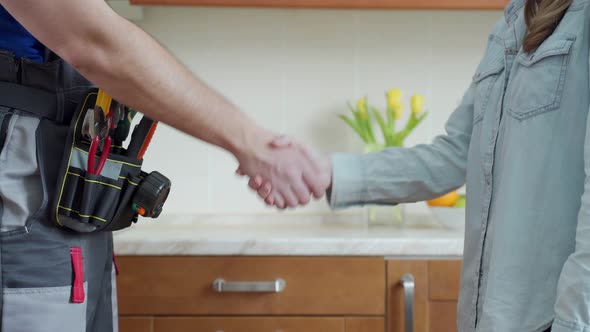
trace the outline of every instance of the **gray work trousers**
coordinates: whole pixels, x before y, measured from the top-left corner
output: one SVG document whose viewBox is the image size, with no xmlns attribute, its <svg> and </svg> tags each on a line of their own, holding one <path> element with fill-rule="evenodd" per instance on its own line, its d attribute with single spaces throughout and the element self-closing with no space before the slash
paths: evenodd
<svg viewBox="0 0 590 332">
<path fill-rule="evenodd" d="M 62 162 L 59 154 L 52 160 L 52 151 L 59 151 L 64 148 L 50 139 L 39 139 L 38 132 L 40 121 L 34 109 L 19 109 L 2 104 L 2 85 L 0 85 L 0 279 L 3 293 L 0 298 L 1 332 L 117 332 L 117 309 L 112 236 L 110 232 L 83 234 L 57 227 L 48 219 L 48 206 L 52 201 L 54 185 L 51 178 L 43 179 L 44 169 L 54 167 Z M 74 109 L 81 100 L 81 96 L 91 85 L 63 61 L 55 57 L 50 63 L 38 64 L 16 59 L 8 52 L 0 51 L 0 82 L 37 88 L 55 94 L 58 122 L 68 123 Z"/>
</svg>

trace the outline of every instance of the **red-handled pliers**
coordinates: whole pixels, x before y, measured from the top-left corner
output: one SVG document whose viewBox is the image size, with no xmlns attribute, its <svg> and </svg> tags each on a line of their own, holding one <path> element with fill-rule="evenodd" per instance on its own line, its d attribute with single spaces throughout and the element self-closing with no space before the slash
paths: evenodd
<svg viewBox="0 0 590 332">
<path fill-rule="evenodd" d="M 88 156 L 88 164 L 87 166 L 88 170 L 88 174 L 96 175 L 100 175 L 105 165 L 109 155 L 112 142 L 112 138 L 109 136 L 106 137 L 104 143 L 104 148 L 100 157 L 98 164 L 95 169 L 95 159 L 98 148 L 100 144 L 100 140 L 98 136 L 96 136 L 92 139 L 91 143 Z"/>
</svg>

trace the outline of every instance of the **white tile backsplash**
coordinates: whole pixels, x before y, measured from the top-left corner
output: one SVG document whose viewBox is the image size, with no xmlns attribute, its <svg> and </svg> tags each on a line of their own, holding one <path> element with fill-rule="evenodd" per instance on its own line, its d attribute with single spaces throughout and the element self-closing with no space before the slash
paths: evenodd
<svg viewBox="0 0 590 332">
<path fill-rule="evenodd" d="M 327 152 L 343 147 L 341 141 L 347 138 L 348 131 L 335 118 L 335 114 L 346 109 L 343 96 L 354 96 L 355 69 L 356 65 L 355 42 L 354 12 L 318 11 L 289 11 L 285 18 L 285 26 L 284 39 L 286 56 L 283 69 L 285 134 L 299 136 L 302 141 L 316 145 L 320 149 Z"/>
<path fill-rule="evenodd" d="M 500 11 L 408 11 L 256 9 L 178 7 L 146 7 L 143 20 L 137 23 L 160 42 L 209 85 L 221 92 L 266 127 L 295 136 L 327 153 L 338 151 L 361 151 L 362 143 L 335 115 L 347 111 L 346 104 L 366 95 L 375 106 L 384 107 L 384 91 L 395 87 L 405 90 L 408 109 L 409 96 L 414 93 L 425 94 L 430 117 L 408 139 L 408 145 L 429 142 L 434 136 L 443 132 L 445 122 L 460 100 L 482 55 L 491 26 L 503 15 Z M 233 175 L 237 165 L 233 157 L 225 152 L 196 141 L 172 129 L 162 126 L 150 147 L 146 168 L 160 170 L 172 178 L 175 187 L 165 212 L 172 214 L 207 213 L 260 213 L 271 212 L 248 190 L 246 181 Z M 317 202 L 294 213 L 328 212 L 325 202 Z M 409 206 L 410 211 L 424 209 L 423 204 Z"/>
</svg>

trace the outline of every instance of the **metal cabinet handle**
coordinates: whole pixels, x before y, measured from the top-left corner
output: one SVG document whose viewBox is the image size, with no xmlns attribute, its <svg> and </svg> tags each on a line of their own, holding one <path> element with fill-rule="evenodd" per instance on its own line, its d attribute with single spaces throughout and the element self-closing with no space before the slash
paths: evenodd
<svg viewBox="0 0 590 332">
<path fill-rule="evenodd" d="M 229 282 L 221 278 L 217 278 L 213 283 L 213 290 L 218 293 L 233 292 L 258 293 L 280 293 L 284 291 L 286 287 L 286 281 L 280 278 L 273 281 L 265 282 Z"/>
<path fill-rule="evenodd" d="M 410 274 L 405 274 L 401 280 L 401 284 L 404 290 L 404 318 L 405 332 L 414 332 L 414 300 L 415 280 L 414 276 Z"/>
</svg>

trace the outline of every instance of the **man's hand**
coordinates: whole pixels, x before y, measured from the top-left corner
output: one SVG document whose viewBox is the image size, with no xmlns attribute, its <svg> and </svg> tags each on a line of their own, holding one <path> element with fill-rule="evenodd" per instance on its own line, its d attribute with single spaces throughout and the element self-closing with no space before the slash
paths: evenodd
<svg viewBox="0 0 590 332">
<path fill-rule="evenodd" d="M 331 184 L 331 163 L 329 158 L 321 155 L 312 149 L 302 144 L 297 143 L 286 137 L 276 137 L 267 144 L 271 150 L 271 154 L 281 158 L 277 164 L 273 175 L 269 176 L 258 172 L 248 173 L 244 164 L 240 163 L 238 174 L 251 176 L 249 186 L 263 198 L 268 205 L 273 205 L 281 209 L 305 205 L 309 202 L 312 195 L 318 199 L 322 197 Z"/>
</svg>

